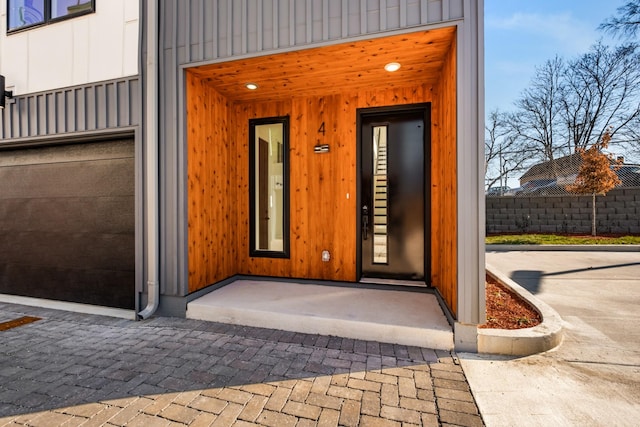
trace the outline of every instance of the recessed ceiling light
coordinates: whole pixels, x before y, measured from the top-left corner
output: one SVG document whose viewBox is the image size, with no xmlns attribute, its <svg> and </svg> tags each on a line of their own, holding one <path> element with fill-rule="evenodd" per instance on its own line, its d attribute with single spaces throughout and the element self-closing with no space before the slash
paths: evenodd
<svg viewBox="0 0 640 427">
<path fill-rule="evenodd" d="M 393 62 L 386 64 L 384 67 L 386 71 L 390 72 L 394 72 L 401 68 L 401 64 L 397 62 Z"/>
<path fill-rule="evenodd" d="M 250 90 L 254 90 L 258 89 L 258 85 L 254 83 L 247 83 L 245 86 L 246 88 Z"/>
</svg>

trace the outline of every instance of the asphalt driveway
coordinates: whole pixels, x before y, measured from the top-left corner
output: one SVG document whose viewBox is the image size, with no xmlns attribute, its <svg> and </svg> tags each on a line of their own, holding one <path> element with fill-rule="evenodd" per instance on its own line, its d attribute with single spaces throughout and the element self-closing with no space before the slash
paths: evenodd
<svg viewBox="0 0 640 427">
<path fill-rule="evenodd" d="M 554 308 L 564 320 L 565 340 L 558 348 L 542 354 L 520 358 L 493 357 L 468 354 L 460 355 L 462 365 L 487 426 L 573 426 L 637 426 L 640 418 L 640 315 L 640 252 L 536 252 L 512 251 L 508 252 L 486 252 L 487 262 Z"/>
</svg>

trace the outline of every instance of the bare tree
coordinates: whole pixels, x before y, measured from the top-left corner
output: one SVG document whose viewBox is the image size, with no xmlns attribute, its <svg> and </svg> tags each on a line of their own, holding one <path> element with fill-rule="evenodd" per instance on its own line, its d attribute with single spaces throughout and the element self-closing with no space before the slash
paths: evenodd
<svg viewBox="0 0 640 427">
<path fill-rule="evenodd" d="M 640 117 L 640 56 L 636 45 L 627 45 L 611 48 L 599 42 L 592 47 L 590 51 L 569 62 L 563 75 L 564 98 L 562 104 L 563 124 L 565 128 L 562 132 L 567 135 L 568 152 L 576 152 L 602 139 L 606 131 L 614 143 L 619 144 L 633 140 Z"/>
<path fill-rule="evenodd" d="M 612 146 L 622 147 L 621 151 L 640 151 L 638 136 L 640 125 L 640 46 L 632 44 L 611 48 L 599 42 L 592 47 L 590 51 L 570 61 L 565 61 L 557 57 L 546 62 L 544 66 L 537 69 L 530 87 L 525 90 L 515 104 L 516 109 L 509 117 L 507 121 L 510 128 L 508 136 L 516 138 L 520 148 L 539 161 L 549 161 L 555 166 L 554 159 L 574 153 L 600 140 L 608 128 Z"/>
<path fill-rule="evenodd" d="M 640 45 L 631 40 L 640 33 L 640 0 L 631 0 L 618 10 L 619 15 L 604 21 L 600 28 L 632 41 L 622 46 L 610 47 L 598 42 L 586 53 L 568 61 L 557 56 L 536 69 L 531 84 L 514 103 L 515 108 L 512 113 L 493 113 L 488 117 L 487 126 L 485 170 L 487 186 L 491 186 L 505 178 L 505 174 L 521 169 L 526 161 L 549 161 L 555 169 L 557 158 L 582 151 L 601 140 L 606 132 L 612 147 L 623 153 L 640 153 Z M 514 153 L 513 158 L 506 159 L 506 152 Z M 554 175 L 558 176 L 558 171 L 553 170 Z"/>
<path fill-rule="evenodd" d="M 566 137 L 562 114 L 565 95 L 565 83 L 563 79 L 565 68 L 564 61 L 557 56 L 553 59 L 547 61 L 542 67 L 537 68 L 530 87 L 526 89 L 515 103 L 516 110 L 510 116 L 508 121 L 513 134 L 521 145 L 522 149 L 530 153 L 535 153 L 541 161 L 552 161 L 558 153 L 562 153 Z"/>
<path fill-rule="evenodd" d="M 624 39 L 632 40 L 637 36 L 640 29 L 640 0 L 631 0 L 626 3 L 617 9 L 618 15 L 606 19 L 599 27 L 600 29 Z"/>
<path fill-rule="evenodd" d="M 617 9 L 617 15 L 606 19 L 598 28 L 621 39 L 633 43 L 638 43 L 640 34 L 640 0 L 630 0 Z M 624 139 L 626 152 L 640 157 L 640 119 L 636 119 L 635 123 L 631 123 L 625 131 Z M 611 144 L 619 143 L 615 137 Z"/>
<path fill-rule="evenodd" d="M 495 110 L 490 113 L 486 124 L 485 133 L 485 180 L 487 188 L 493 187 L 497 184 L 502 187 L 507 185 L 508 177 L 513 173 L 522 170 L 524 164 L 528 158 L 526 153 L 522 148 L 520 142 L 510 126 L 509 117 L 506 113 Z"/>
</svg>

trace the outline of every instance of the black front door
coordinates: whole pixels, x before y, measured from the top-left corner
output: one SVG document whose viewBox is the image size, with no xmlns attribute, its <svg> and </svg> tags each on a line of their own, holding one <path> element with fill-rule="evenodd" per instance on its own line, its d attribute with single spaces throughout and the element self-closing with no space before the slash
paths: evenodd
<svg viewBox="0 0 640 427">
<path fill-rule="evenodd" d="M 424 281 L 427 274 L 427 214 L 429 210 L 427 201 L 428 175 L 424 165 L 429 165 L 429 106 L 423 104 L 411 107 L 359 110 L 360 134 L 360 225 L 359 229 L 361 278 L 381 278 Z"/>
</svg>

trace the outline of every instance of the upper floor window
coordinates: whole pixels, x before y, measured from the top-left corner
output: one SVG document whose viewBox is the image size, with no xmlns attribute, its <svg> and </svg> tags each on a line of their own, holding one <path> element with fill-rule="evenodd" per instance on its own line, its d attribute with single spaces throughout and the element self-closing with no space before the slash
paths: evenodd
<svg viewBox="0 0 640 427">
<path fill-rule="evenodd" d="M 7 0 L 8 4 L 7 25 L 8 32 L 44 24 L 93 12 L 95 11 L 95 0 Z"/>
</svg>

